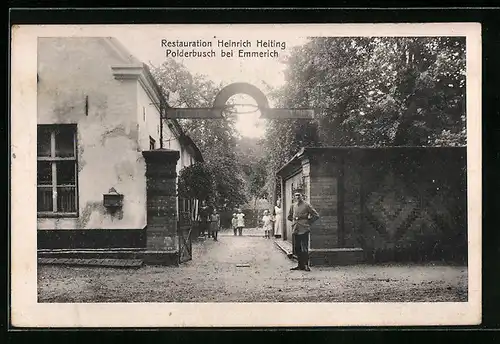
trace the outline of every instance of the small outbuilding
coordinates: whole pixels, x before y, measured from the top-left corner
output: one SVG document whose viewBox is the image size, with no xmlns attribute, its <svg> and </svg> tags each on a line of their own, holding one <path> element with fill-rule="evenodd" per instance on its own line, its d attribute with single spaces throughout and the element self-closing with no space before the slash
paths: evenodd
<svg viewBox="0 0 500 344">
<path fill-rule="evenodd" d="M 291 205 L 294 190 L 300 188 L 304 190 L 305 198 L 318 212 L 321 218 L 311 227 L 310 252 L 311 265 L 338 265 L 365 262 L 436 261 L 453 261 L 464 263 L 467 259 L 467 171 L 465 147 L 392 147 L 378 148 L 356 147 L 311 147 L 302 149 L 276 173 L 281 177 L 281 197 L 284 211 L 282 240 L 292 241 L 291 223 L 285 218 Z"/>
</svg>

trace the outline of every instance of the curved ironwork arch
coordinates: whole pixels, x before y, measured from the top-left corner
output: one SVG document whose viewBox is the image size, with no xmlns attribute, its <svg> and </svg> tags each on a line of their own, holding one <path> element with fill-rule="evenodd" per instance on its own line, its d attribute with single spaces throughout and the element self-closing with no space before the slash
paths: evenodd
<svg viewBox="0 0 500 344">
<path fill-rule="evenodd" d="M 285 109 L 277 108 L 269 108 L 268 99 L 262 91 L 254 85 L 244 82 L 237 82 L 226 86 L 217 93 L 211 108 L 165 108 L 166 118 L 176 119 L 179 118 L 204 119 L 219 119 L 223 118 L 223 112 L 226 107 L 227 100 L 234 95 L 239 94 L 245 94 L 253 98 L 257 103 L 258 108 L 261 114 L 261 118 L 282 119 L 312 119 L 314 116 L 314 109 L 304 108 L 306 109 L 294 108 Z"/>
<path fill-rule="evenodd" d="M 234 95 L 239 94 L 245 94 L 251 96 L 257 103 L 260 109 L 265 109 L 269 108 L 269 104 L 267 98 L 261 90 L 255 86 L 251 84 L 242 82 L 233 83 L 225 87 L 217 94 L 213 104 L 213 109 L 220 109 L 224 108 L 228 99 Z"/>
</svg>

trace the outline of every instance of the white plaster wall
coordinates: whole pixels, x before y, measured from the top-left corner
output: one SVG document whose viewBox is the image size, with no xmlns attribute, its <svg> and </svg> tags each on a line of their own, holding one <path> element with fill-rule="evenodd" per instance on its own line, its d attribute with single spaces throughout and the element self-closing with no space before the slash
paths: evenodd
<svg viewBox="0 0 500 344">
<path fill-rule="evenodd" d="M 143 228 L 146 224 L 146 200 L 145 165 L 139 143 L 139 129 L 137 121 L 138 95 L 138 82 L 134 80 L 115 80 L 110 67 L 115 64 L 125 64 L 98 38 L 38 38 L 38 124 L 69 123 L 77 123 L 78 136 L 78 185 L 79 213 L 77 218 L 38 218 L 38 229 L 90 229 L 101 228 L 114 229 Z M 124 195 L 123 211 L 111 216 L 102 205 L 103 195 L 112 187 Z M 85 96 L 88 96 L 88 116 L 85 112 Z"/>
<path fill-rule="evenodd" d="M 149 96 L 142 86 L 138 82 L 138 99 L 137 120 L 139 124 L 139 145 L 141 150 L 149 150 L 149 135 L 156 141 L 156 149 L 160 148 L 160 113 L 158 107 L 154 105 L 154 101 Z M 164 148 L 180 151 L 180 157 L 176 166 L 177 174 L 183 168 L 192 164 L 194 158 L 185 147 L 182 146 L 170 128 L 164 124 L 163 127 L 163 134 Z M 145 116 L 143 115 L 143 111 L 145 112 Z"/>
<path fill-rule="evenodd" d="M 160 134 L 159 136 L 160 116 L 159 109 L 155 102 L 147 93 L 144 88 L 140 83 L 137 83 L 137 97 L 138 101 L 137 116 L 137 120 L 139 124 L 139 145 L 141 150 L 149 150 L 149 137 L 151 136 L 155 141 L 155 148 L 160 148 Z M 164 129 L 164 134 L 169 128 Z"/>
</svg>

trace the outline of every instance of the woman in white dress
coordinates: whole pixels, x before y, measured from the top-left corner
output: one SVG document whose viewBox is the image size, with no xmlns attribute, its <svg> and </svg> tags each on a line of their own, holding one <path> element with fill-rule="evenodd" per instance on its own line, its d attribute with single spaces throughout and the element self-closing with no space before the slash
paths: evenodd
<svg viewBox="0 0 500 344">
<path fill-rule="evenodd" d="M 281 237 L 282 233 L 282 214 L 281 201 L 278 197 L 276 204 L 274 208 L 274 215 L 275 219 L 274 224 L 274 234 L 275 238 L 277 238 Z"/>
</svg>

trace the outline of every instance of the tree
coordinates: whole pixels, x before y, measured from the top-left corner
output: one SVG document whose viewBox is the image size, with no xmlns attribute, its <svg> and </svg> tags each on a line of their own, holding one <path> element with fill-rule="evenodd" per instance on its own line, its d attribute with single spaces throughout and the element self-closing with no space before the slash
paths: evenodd
<svg viewBox="0 0 500 344">
<path fill-rule="evenodd" d="M 179 172 L 178 185 L 178 192 L 181 197 L 188 199 L 194 199 L 205 200 L 210 198 L 213 194 L 213 183 L 212 172 L 207 168 L 206 164 L 199 162 L 195 163 L 195 164 L 185 167 Z"/>
<path fill-rule="evenodd" d="M 264 187 L 265 185 L 266 170 L 265 161 L 261 159 L 254 164 L 253 165 L 249 177 L 248 189 L 249 193 L 255 202 L 258 199 L 267 197 L 267 193 Z"/>
<path fill-rule="evenodd" d="M 304 45 L 294 49 L 287 61 L 286 82 L 282 88 L 273 90 L 270 95 L 276 103 L 284 107 L 316 107 L 317 113 L 314 121 L 269 121 L 265 144 L 266 157 L 271 167 L 268 173 L 267 184 L 270 189 L 275 182 L 275 172 L 303 146 L 347 146 L 442 145 L 452 146 L 465 145 L 465 39 L 458 37 L 404 37 L 400 38 L 384 37 L 380 38 L 360 37 L 322 37 L 312 39 Z"/>
<path fill-rule="evenodd" d="M 209 201 L 219 208 L 223 206 L 231 207 L 247 202 L 244 187 L 244 179 L 235 153 L 236 137 L 236 131 L 234 125 L 234 118 L 227 116 L 222 119 L 197 120 L 184 119 L 178 121 L 183 129 L 193 140 L 199 148 L 206 162 L 206 168 L 211 174 L 213 191 L 209 196 Z M 216 95 L 223 86 L 222 84 L 217 85 L 203 75 L 193 74 L 182 64 L 172 59 L 168 59 L 158 67 L 151 66 L 151 72 L 157 82 L 169 96 L 169 106 L 174 107 L 211 107 Z"/>
</svg>

